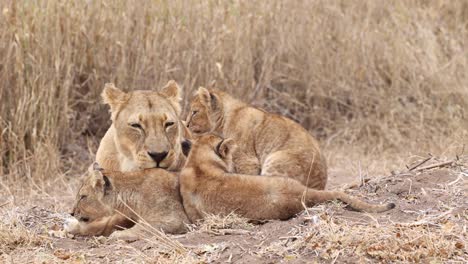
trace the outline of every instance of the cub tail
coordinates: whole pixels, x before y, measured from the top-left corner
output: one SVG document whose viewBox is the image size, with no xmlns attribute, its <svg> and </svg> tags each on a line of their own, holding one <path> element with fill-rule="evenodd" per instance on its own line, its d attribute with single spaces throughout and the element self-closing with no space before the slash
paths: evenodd
<svg viewBox="0 0 468 264">
<path fill-rule="evenodd" d="M 373 204 L 363 201 L 344 192 L 340 191 L 326 191 L 314 190 L 308 189 L 306 195 L 306 205 L 312 205 L 317 203 L 321 203 L 334 200 L 339 200 L 349 205 L 353 210 L 371 213 L 379 213 L 387 211 L 392 209 L 396 207 L 395 203 L 379 204 Z"/>
</svg>

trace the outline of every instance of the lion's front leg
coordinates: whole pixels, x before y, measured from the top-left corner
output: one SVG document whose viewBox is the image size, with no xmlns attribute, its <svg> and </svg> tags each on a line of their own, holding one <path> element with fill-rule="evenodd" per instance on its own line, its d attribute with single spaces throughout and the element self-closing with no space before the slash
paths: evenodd
<svg viewBox="0 0 468 264">
<path fill-rule="evenodd" d="M 89 223 L 81 222 L 74 218 L 70 218 L 65 221 L 64 227 L 64 231 L 70 234 L 77 235 L 91 236 L 104 235 L 108 229 L 109 219 L 110 221 L 111 217 L 103 217 L 103 218 L 95 220 Z"/>
<path fill-rule="evenodd" d="M 128 222 L 126 218 L 120 215 L 116 214 L 116 215 L 104 217 L 94 220 L 91 222 L 79 222 L 76 218 L 72 218 L 66 219 L 64 226 L 64 231 L 70 234 L 76 235 L 91 236 L 97 236 L 101 235 L 105 236 L 109 236 L 116 228 L 128 226 Z"/>
</svg>

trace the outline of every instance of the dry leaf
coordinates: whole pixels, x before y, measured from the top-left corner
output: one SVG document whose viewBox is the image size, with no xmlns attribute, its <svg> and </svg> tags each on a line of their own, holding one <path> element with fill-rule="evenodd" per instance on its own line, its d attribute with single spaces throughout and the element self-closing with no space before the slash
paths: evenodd
<svg viewBox="0 0 468 264">
<path fill-rule="evenodd" d="M 53 255 L 60 259 L 65 260 L 69 259 L 72 255 L 70 252 L 67 252 L 63 250 L 57 249 L 59 250 L 54 251 Z"/>
</svg>

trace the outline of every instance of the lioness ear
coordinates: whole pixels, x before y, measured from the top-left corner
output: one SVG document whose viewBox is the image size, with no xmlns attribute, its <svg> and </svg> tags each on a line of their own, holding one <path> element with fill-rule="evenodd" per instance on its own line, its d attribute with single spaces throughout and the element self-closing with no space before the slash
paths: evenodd
<svg viewBox="0 0 468 264">
<path fill-rule="evenodd" d="M 127 94 L 121 90 L 115 87 L 116 86 L 112 83 L 106 83 L 103 91 L 101 95 L 103 99 L 104 103 L 108 104 L 113 112 L 121 105 L 125 102 L 127 98 Z"/>
<path fill-rule="evenodd" d="M 180 87 L 174 80 L 170 80 L 166 85 L 160 92 L 160 94 L 169 100 L 173 105 L 179 116 L 181 112 L 181 105 L 180 105 L 182 98 L 182 91 Z"/>
<path fill-rule="evenodd" d="M 229 138 L 222 141 L 217 145 L 216 150 L 217 154 L 222 158 L 226 158 L 226 157 L 234 152 L 237 147 L 234 140 L 230 138 Z"/>
</svg>

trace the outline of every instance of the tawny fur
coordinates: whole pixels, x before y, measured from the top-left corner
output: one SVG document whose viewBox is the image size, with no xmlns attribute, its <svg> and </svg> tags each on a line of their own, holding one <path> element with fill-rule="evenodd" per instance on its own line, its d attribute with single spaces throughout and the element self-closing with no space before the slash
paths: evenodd
<svg viewBox="0 0 468 264">
<path fill-rule="evenodd" d="M 166 217 L 159 215 L 152 215 L 152 220 L 156 225 L 169 232 L 179 232 L 183 230 L 180 224 L 187 219 L 178 200 L 178 188 L 166 188 L 177 183 L 176 176 L 162 170 L 141 170 L 157 167 L 177 172 L 185 162 L 183 143 L 190 138 L 190 132 L 179 117 L 181 110 L 180 102 L 181 98 L 181 89 L 174 81 L 170 81 L 161 91 L 135 91 L 126 93 L 117 88 L 112 84 L 107 84 L 102 94 L 104 102 L 110 106 L 112 124 L 101 141 L 96 155 L 96 159 L 100 166 L 108 171 L 128 171 L 128 178 L 122 173 L 111 173 L 119 175 L 117 183 L 124 187 L 126 179 L 130 181 L 127 188 L 133 188 L 131 179 L 141 177 L 142 181 L 147 176 L 151 179 L 145 179 L 148 183 L 140 194 L 145 195 L 144 191 L 150 188 L 154 191 L 160 189 L 168 189 L 163 192 L 154 192 L 152 198 L 153 204 L 147 204 L 155 212 L 165 212 L 176 227 L 164 222 Z M 110 199 L 104 199 L 102 204 L 81 203 L 82 206 L 87 206 L 87 214 L 91 216 L 87 222 L 79 221 L 71 227 L 69 231 L 84 235 L 107 235 L 113 232 L 117 226 L 128 227 L 134 224 L 113 210 L 102 210 L 102 206 L 114 208 L 115 204 L 107 204 Z M 160 152 L 167 151 L 169 155 L 158 164 L 150 157 L 149 152 Z M 84 181 L 85 190 L 92 192 L 101 191 L 90 188 L 92 177 L 88 176 Z M 166 206 L 165 201 L 173 205 L 176 217 L 171 220 L 171 214 Z M 145 200 L 139 201 L 134 197 L 133 204 L 145 203 Z M 134 232 L 126 230 L 114 234 L 125 234 Z M 79 196 L 76 203 L 80 204 Z M 174 123 L 168 127 L 168 122 Z M 133 193 L 139 193 L 136 189 Z"/>
<path fill-rule="evenodd" d="M 303 199 L 306 206 L 310 207 L 316 204 L 337 199 L 349 204 L 353 209 L 368 212 L 382 212 L 394 208 L 394 204 L 375 205 L 364 202 L 343 192 L 337 191 L 324 191 L 308 188 L 296 180 L 278 176 L 265 177 L 230 173 L 232 166 L 232 155 L 235 151 L 236 146 L 232 139 L 224 140 L 220 137 L 212 134 L 207 134 L 199 137 L 193 145 L 185 166 L 181 172 L 180 179 L 180 186 L 186 212 L 191 222 L 203 218 L 205 214 L 228 214 L 233 212 L 250 219 L 288 219 L 304 209 L 300 199 Z"/>
<path fill-rule="evenodd" d="M 153 228 L 170 233 L 181 233 L 186 231 L 185 223 L 189 223 L 183 207 L 179 191 L 178 176 L 173 173 L 160 169 L 148 169 L 136 172 L 109 172 L 90 169 L 77 195 L 72 215 L 79 221 L 80 227 L 73 229 L 76 234 L 87 235 L 109 235 L 111 232 L 113 237 L 122 238 L 138 238 L 146 229 L 137 224 L 128 229 L 112 232 L 120 226 L 127 227 L 132 223 L 140 223 L 146 220 Z"/>
<path fill-rule="evenodd" d="M 126 93 L 117 88 L 112 84 L 107 84 L 102 94 L 104 102 L 110 106 L 112 124 L 101 141 L 96 156 L 96 161 L 105 169 L 119 171 L 135 171 L 143 169 L 157 167 L 173 171 L 179 171 L 185 162 L 185 158 L 182 154 L 181 143 L 189 136 L 189 132 L 179 117 L 181 110 L 180 102 L 181 98 L 181 89 L 174 81 L 170 81 L 161 91 L 147 91 L 139 90 Z M 153 152 L 163 152 L 168 151 L 167 157 L 158 164 L 154 161 L 148 153 Z"/>
<path fill-rule="evenodd" d="M 115 231 L 120 230 L 134 226 L 134 223 L 124 216 L 117 214 L 112 215 L 114 216 L 109 216 L 103 217 L 96 219 L 91 222 L 87 223 L 78 220 L 74 218 L 67 220 L 65 224 L 65 229 L 68 233 L 77 235 L 88 236 L 107 236 L 111 235 Z"/>
<path fill-rule="evenodd" d="M 214 132 L 226 138 L 231 138 L 235 140 L 239 147 L 234 156 L 236 172 L 253 175 L 268 175 L 283 176 L 294 179 L 311 188 L 318 189 L 324 189 L 327 181 L 327 168 L 325 159 L 321 153 L 317 142 L 308 131 L 295 122 L 285 117 L 263 111 L 248 105 L 236 99 L 224 92 L 215 89 L 209 90 L 201 87 L 191 103 L 191 110 L 187 119 L 187 126 L 196 133 Z"/>
</svg>

